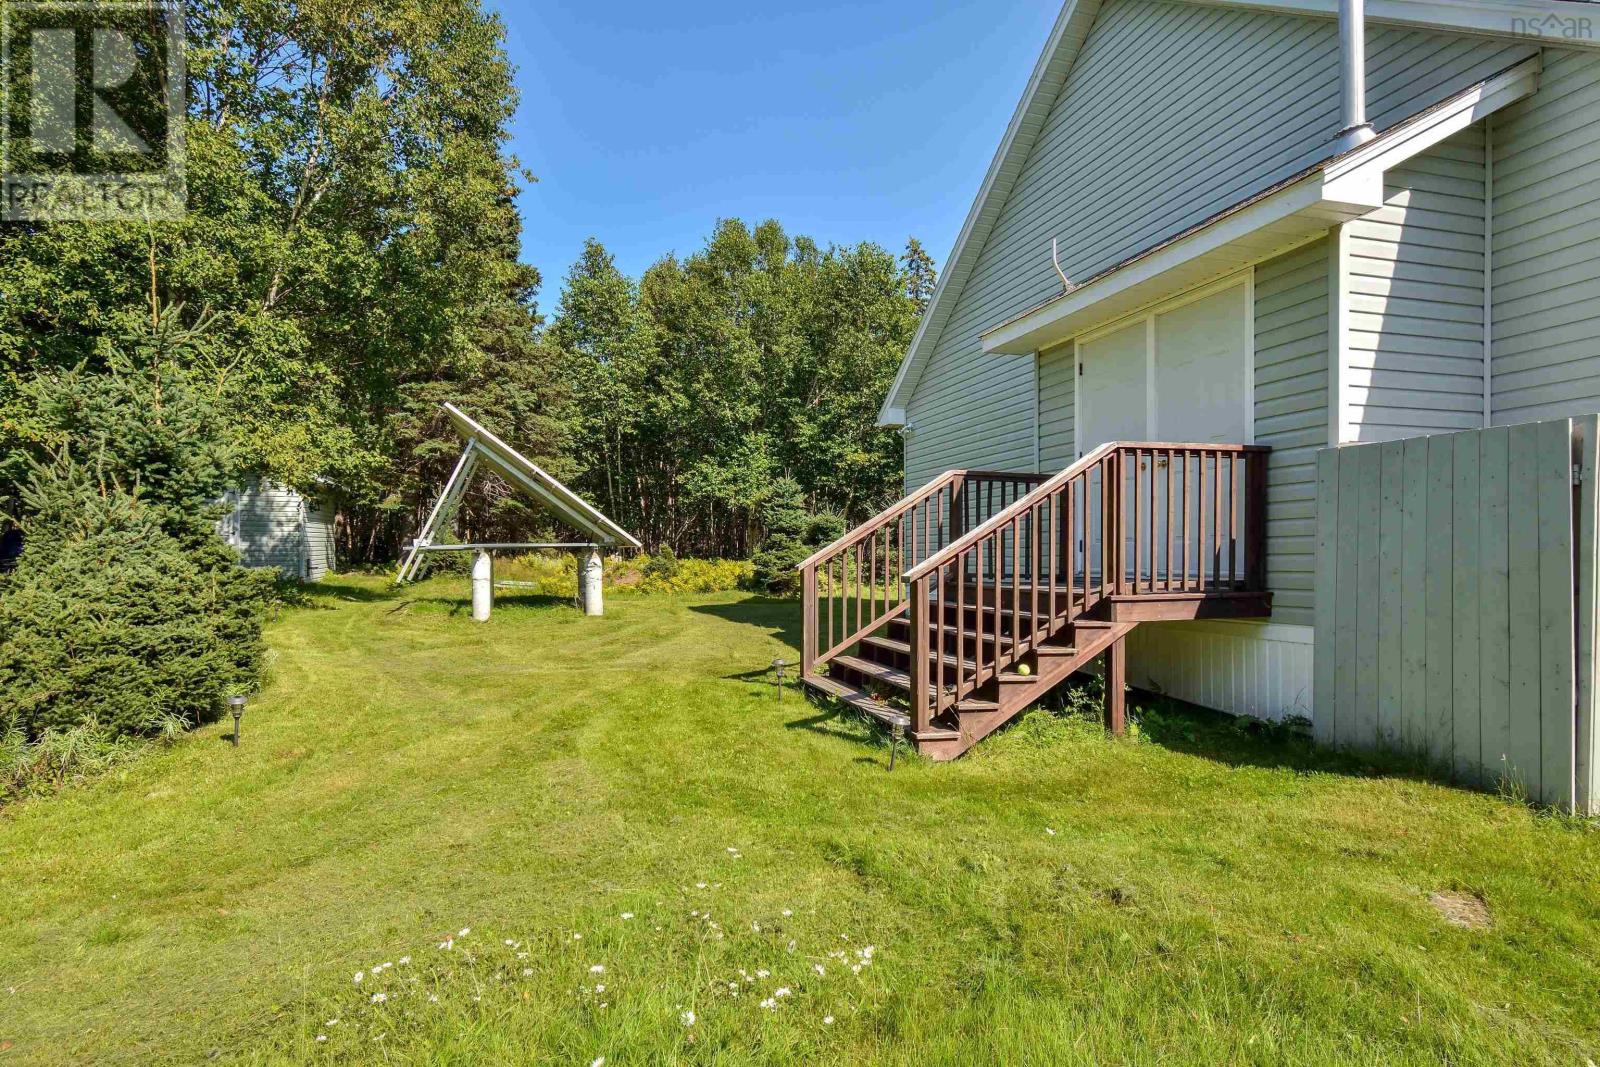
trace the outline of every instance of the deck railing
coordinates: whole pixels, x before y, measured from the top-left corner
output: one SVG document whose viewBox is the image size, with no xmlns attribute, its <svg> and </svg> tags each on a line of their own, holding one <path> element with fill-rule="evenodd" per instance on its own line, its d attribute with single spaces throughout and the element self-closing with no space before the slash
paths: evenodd
<svg viewBox="0 0 1600 1067">
<path fill-rule="evenodd" d="M 802 675 L 811 675 L 817 664 L 831 658 L 889 620 L 905 614 L 909 608 L 904 572 L 1023 497 L 1045 478 L 1038 474 L 953 469 L 940 475 L 889 508 L 801 562 L 803 607 Z"/>
<path fill-rule="evenodd" d="M 1100 447 L 904 572 L 911 618 L 910 687 L 914 728 L 926 728 L 930 720 L 1006 670 L 1073 621 L 1113 598 L 1144 596 L 1178 597 L 1265 589 L 1266 446 L 1114 442 Z"/>
</svg>

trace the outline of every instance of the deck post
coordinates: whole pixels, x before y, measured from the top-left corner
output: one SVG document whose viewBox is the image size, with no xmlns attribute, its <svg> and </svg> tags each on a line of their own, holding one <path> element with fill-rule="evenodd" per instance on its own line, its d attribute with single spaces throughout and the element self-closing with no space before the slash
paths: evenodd
<svg viewBox="0 0 1600 1067">
<path fill-rule="evenodd" d="M 930 706 L 929 681 L 929 659 L 931 652 L 929 640 L 929 623 L 928 580 L 925 575 L 911 584 L 909 641 L 910 667 L 909 673 L 910 691 L 908 695 L 914 737 L 930 729 L 933 712 Z"/>
<path fill-rule="evenodd" d="M 1121 736 L 1125 731 L 1126 649 L 1126 636 L 1120 636 L 1108 646 L 1103 654 L 1104 703 L 1105 726 L 1113 736 Z"/>
<path fill-rule="evenodd" d="M 592 546 L 579 552 L 579 583 L 581 603 L 584 614 L 588 616 L 603 616 L 603 562 L 599 548 Z"/>
<path fill-rule="evenodd" d="M 471 609 L 473 621 L 488 622 L 491 613 L 493 594 L 493 570 L 492 557 L 489 551 L 481 549 L 475 553 L 471 573 Z"/>
<path fill-rule="evenodd" d="M 811 677 L 819 654 L 818 645 L 818 606 L 817 602 L 818 586 L 815 565 L 802 568 L 802 656 L 800 672 L 802 678 Z"/>
<path fill-rule="evenodd" d="M 1246 453 L 1245 541 L 1247 588 L 1252 591 L 1264 591 L 1267 587 L 1267 539 L 1268 453 L 1264 450 L 1254 450 Z"/>
</svg>

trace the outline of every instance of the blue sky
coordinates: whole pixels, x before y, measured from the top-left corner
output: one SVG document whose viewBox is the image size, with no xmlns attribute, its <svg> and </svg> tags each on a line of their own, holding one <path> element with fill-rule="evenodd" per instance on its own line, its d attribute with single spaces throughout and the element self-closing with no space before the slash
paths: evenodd
<svg viewBox="0 0 1600 1067">
<path fill-rule="evenodd" d="M 1050 0 L 1000 0 L 919 7 L 873 0 L 773 4 L 755 0 L 667 3 L 632 0 L 488 0 L 504 17 L 522 99 L 514 125 L 513 150 L 540 179 L 521 196 L 524 258 L 544 272 L 543 306 L 553 309 L 562 281 L 588 235 L 598 237 L 632 276 L 669 251 L 685 254 L 699 248 L 719 217 L 778 218 L 792 234 L 807 233 L 823 244 L 873 240 L 898 253 L 913 234 L 943 263 L 1059 8 Z"/>
</svg>

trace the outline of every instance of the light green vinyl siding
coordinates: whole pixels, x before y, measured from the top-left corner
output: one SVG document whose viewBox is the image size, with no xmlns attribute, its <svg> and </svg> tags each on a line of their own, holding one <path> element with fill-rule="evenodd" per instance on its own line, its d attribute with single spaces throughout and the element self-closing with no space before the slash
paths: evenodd
<svg viewBox="0 0 1600 1067">
<path fill-rule="evenodd" d="M 1024 357 L 983 357 L 979 334 L 1060 292 L 1050 253 L 1052 236 L 1058 239 L 1063 267 L 1071 278 L 1090 276 L 1305 167 L 1323 155 L 1338 124 L 1338 42 L 1333 21 L 1150 0 L 1110 0 L 1104 5 L 1001 210 L 962 285 L 943 294 L 932 315 L 926 364 L 906 411 L 915 429 L 907 449 L 907 482 L 916 486 L 940 470 L 967 465 L 1025 470 L 1033 463 L 1033 361 Z M 1369 101 L 1374 123 L 1382 129 L 1535 51 L 1528 42 L 1462 37 L 1375 26 L 1369 33 Z"/>
<path fill-rule="evenodd" d="M 1325 238 L 1258 266 L 1255 272 L 1255 442 L 1272 447 L 1268 463 L 1268 584 L 1274 595 L 1273 621 L 1311 626 L 1313 622 L 1316 524 L 1316 453 L 1329 439 L 1329 288 L 1329 243 Z"/>
<path fill-rule="evenodd" d="M 1075 351 L 1073 345 L 1067 344 L 1040 355 L 1038 368 L 1039 470 L 1045 473 L 1056 473 L 1070 465 L 1077 457 L 1075 441 Z"/>
<path fill-rule="evenodd" d="M 1347 225 L 1349 322 L 1346 441 L 1375 442 L 1482 427 L 1484 420 L 1484 132 L 1481 125 L 1470 128 L 1386 174 L 1384 207 Z"/>
<path fill-rule="evenodd" d="M 1496 115 L 1492 128 L 1494 215 L 1492 286 L 1492 422 L 1507 424 L 1600 411 L 1600 180 L 1600 54 L 1547 49 L 1539 92 Z"/>
</svg>

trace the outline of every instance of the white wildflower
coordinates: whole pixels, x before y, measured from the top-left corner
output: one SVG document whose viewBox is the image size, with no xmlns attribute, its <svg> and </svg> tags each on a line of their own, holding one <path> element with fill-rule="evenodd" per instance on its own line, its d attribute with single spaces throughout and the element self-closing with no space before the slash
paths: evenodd
<svg viewBox="0 0 1600 1067">
<path fill-rule="evenodd" d="M 406 965 L 411 962 L 411 958 L 408 954 L 399 958 L 398 962 L 402 965 Z"/>
<path fill-rule="evenodd" d="M 793 913 L 791 909 L 783 909 L 781 913 L 783 917 L 791 917 Z"/>
<path fill-rule="evenodd" d="M 582 940 L 582 934 L 574 931 L 573 936 L 573 940 Z"/>
<path fill-rule="evenodd" d="M 813 967 L 814 972 L 819 976 L 824 976 L 826 972 L 824 966 L 820 964 L 814 964 Z"/>
<path fill-rule="evenodd" d="M 696 1016 L 694 1010 L 684 1010 L 679 1017 L 684 1026 L 692 1026 L 696 1021 Z"/>
<path fill-rule="evenodd" d="M 590 1067 L 603 1067 L 606 1061 L 605 1056 L 600 1056 L 591 1061 Z"/>
<path fill-rule="evenodd" d="M 338 1025 L 340 1020 L 338 1018 L 334 1018 L 326 1021 L 325 1026 L 331 1027 Z"/>
<path fill-rule="evenodd" d="M 386 1001 L 387 997 L 386 993 L 378 992 L 371 995 L 371 1003 L 380 1003 Z"/>
<path fill-rule="evenodd" d="M 760 932 L 761 928 L 759 922 L 752 922 L 751 926 L 752 930 L 756 932 Z"/>
<path fill-rule="evenodd" d="M 620 916 L 622 920 L 630 920 L 634 918 L 634 913 L 630 912 L 623 912 Z"/>
<path fill-rule="evenodd" d="M 435 994 L 430 994 L 428 998 L 429 1003 L 438 1003 L 440 998 Z"/>
<path fill-rule="evenodd" d="M 532 968 L 523 968 L 521 973 L 525 977 L 531 976 L 535 973 Z"/>
<path fill-rule="evenodd" d="M 604 973 L 605 969 L 604 965 L 600 964 L 594 964 L 589 969 L 590 973 L 597 974 Z"/>
<path fill-rule="evenodd" d="M 768 997 L 760 1002 L 759 1007 L 770 1010 L 776 1006 L 776 1002 L 774 998 Z"/>
<path fill-rule="evenodd" d="M 779 987 L 773 994 L 775 998 L 781 998 L 790 996 L 792 991 L 787 987 Z"/>
<path fill-rule="evenodd" d="M 852 973 L 859 975 L 862 969 L 860 964 L 856 964 L 851 966 Z"/>
<path fill-rule="evenodd" d="M 834 1021 L 834 1017 L 832 1015 L 828 1015 L 823 1018 L 823 1025 L 832 1025 Z"/>
<path fill-rule="evenodd" d="M 1047 835 L 1055 836 L 1056 832 L 1055 829 L 1047 827 L 1046 830 Z"/>
<path fill-rule="evenodd" d="M 467 937 L 470 933 L 470 927 L 463 927 L 460 931 L 458 936 L 463 937 Z"/>
<path fill-rule="evenodd" d="M 760 979 L 765 979 L 770 976 L 770 972 L 765 969 L 758 969 L 756 972 L 756 977 Z"/>
<path fill-rule="evenodd" d="M 703 890 L 707 888 L 707 883 L 703 882 L 696 883 L 696 888 Z"/>
<path fill-rule="evenodd" d="M 317 1034 L 315 1040 L 318 1042 L 324 1042 L 328 1039 L 326 1034 Z"/>
<path fill-rule="evenodd" d="M 594 990 L 596 994 L 600 994 L 604 992 L 606 988 L 604 984 L 596 984 Z M 532 975 L 532 970 L 528 969 L 523 973 Z"/>
<path fill-rule="evenodd" d="M 737 855 L 739 851 L 737 847 L 729 846 L 726 850 L 728 853 Z"/>
</svg>

